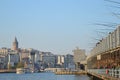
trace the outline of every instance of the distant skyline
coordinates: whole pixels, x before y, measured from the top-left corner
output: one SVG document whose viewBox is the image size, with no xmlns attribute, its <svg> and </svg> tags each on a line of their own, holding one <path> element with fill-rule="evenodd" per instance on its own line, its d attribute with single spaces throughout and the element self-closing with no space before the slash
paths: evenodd
<svg viewBox="0 0 120 80">
<path fill-rule="evenodd" d="M 78 47 L 81 49 L 86 49 L 88 53 L 91 48 L 95 44 L 95 40 L 91 39 L 94 37 L 95 38 L 100 38 L 95 31 L 99 29 L 104 28 L 93 24 L 96 23 L 113 22 L 119 22 L 119 19 L 115 17 L 111 14 L 113 11 L 118 11 L 109 6 L 112 4 L 103 0 L 94 0 L 90 1 L 86 0 L 1 0 L 0 3 L 0 47 L 6 47 L 11 48 L 15 37 L 16 36 L 19 43 L 19 47 L 22 48 L 32 48 L 37 49 L 41 51 L 49 51 L 55 54 L 72 54 L 72 50 Z"/>
</svg>

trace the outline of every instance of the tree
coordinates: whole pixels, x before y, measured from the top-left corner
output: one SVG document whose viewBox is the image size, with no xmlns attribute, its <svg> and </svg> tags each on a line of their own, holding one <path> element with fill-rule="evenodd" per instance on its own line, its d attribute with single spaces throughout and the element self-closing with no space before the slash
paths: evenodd
<svg viewBox="0 0 120 80">
<path fill-rule="evenodd" d="M 115 9 L 117 11 L 112 12 L 112 15 L 120 19 L 120 15 L 119 11 L 120 7 L 120 1 L 118 0 L 104 0 L 110 3 L 112 3 L 111 7 Z"/>
<path fill-rule="evenodd" d="M 12 69 L 12 68 L 11 64 L 8 64 L 8 69 Z"/>
<path fill-rule="evenodd" d="M 17 68 L 23 68 L 24 66 L 25 65 L 21 62 L 20 61 L 17 65 Z"/>
</svg>

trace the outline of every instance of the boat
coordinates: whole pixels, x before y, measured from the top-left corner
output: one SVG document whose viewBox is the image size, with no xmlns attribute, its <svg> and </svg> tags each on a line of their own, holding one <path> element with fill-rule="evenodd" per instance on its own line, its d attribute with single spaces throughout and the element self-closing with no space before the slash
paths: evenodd
<svg viewBox="0 0 120 80">
<path fill-rule="evenodd" d="M 24 68 L 26 74 L 27 73 L 34 73 L 34 70 L 30 68 Z"/>
<path fill-rule="evenodd" d="M 16 70 L 16 74 L 25 74 L 25 69 L 23 68 L 17 68 Z"/>
<path fill-rule="evenodd" d="M 29 73 L 33 73 L 34 71 L 32 69 L 28 68 L 17 68 L 16 70 L 16 74 L 22 74 Z"/>
</svg>

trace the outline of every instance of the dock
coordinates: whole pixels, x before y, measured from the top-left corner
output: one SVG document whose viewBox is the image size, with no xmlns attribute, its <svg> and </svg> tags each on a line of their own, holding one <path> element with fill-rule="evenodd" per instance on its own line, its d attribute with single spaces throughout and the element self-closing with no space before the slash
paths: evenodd
<svg viewBox="0 0 120 80">
<path fill-rule="evenodd" d="M 16 70 L 14 69 L 2 69 L 1 71 L 0 69 L 0 73 L 16 73 Z"/>
<path fill-rule="evenodd" d="M 54 73 L 57 75 L 86 75 L 88 73 L 85 71 L 58 71 Z"/>
</svg>

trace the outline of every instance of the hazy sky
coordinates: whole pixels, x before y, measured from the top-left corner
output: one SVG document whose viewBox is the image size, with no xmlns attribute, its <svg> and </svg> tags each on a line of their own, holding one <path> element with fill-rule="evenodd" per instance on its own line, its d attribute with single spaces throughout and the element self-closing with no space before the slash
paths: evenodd
<svg viewBox="0 0 120 80">
<path fill-rule="evenodd" d="M 19 42 L 19 47 L 22 48 L 32 48 L 37 49 L 41 51 L 49 51 L 55 54 L 68 54 L 68 53 L 72 54 L 72 50 L 76 48 L 76 46 L 77 46 L 82 49 L 90 50 L 92 45 L 94 45 L 90 43 L 95 43 L 95 41 L 91 39 L 93 38 L 91 37 L 97 37 L 95 31 L 101 27 L 94 25 L 94 23 L 111 22 L 115 22 L 118 20 L 112 16 L 111 13 L 113 10 L 109 7 L 110 5 L 109 3 L 103 0 L 0 0 L 0 47 L 6 47 L 10 48 L 14 39 L 15 35 L 16 36 Z"/>
</svg>

